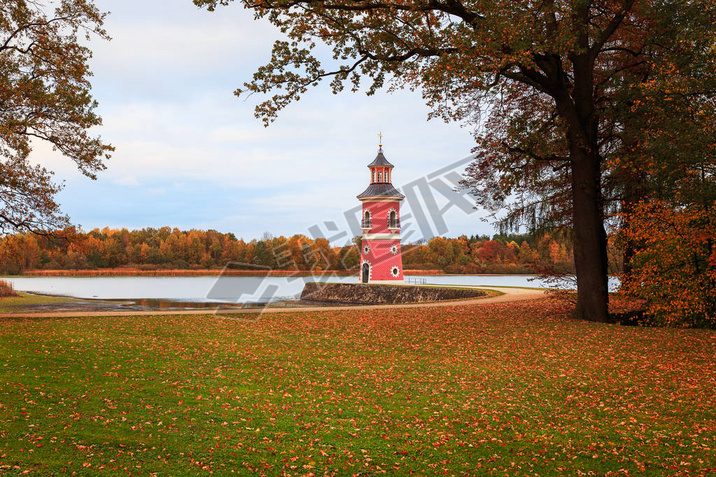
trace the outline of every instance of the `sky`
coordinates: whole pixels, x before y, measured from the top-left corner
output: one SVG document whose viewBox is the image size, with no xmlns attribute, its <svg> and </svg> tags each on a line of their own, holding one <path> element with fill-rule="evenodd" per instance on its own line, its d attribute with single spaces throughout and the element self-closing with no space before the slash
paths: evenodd
<svg viewBox="0 0 716 477">
<path fill-rule="evenodd" d="M 428 111 L 419 92 L 401 91 L 370 96 L 360 93 L 332 94 L 326 80 L 279 113 L 278 119 L 267 128 L 254 115 L 254 107 L 263 97 L 238 98 L 232 93 L 252 76 L 254 71 L 269 60 L 273 41 L 282 37 L 279 31 L 267 22 L 253 20 L 253 15 L 238 3 L 209 12 L 198 8 L 189 0 L 95 0 L 99 9 L 110 12 L 105 24 L 112 41 L 91 40 L 92 91 L 104 124 L 95 131 L 117 149 L 95 182 L 79 174 L 71 161 L 54 153 L 45 145 L 36 145 L 34 159 L 56 172 L 55 178 L 66 183 L 58 198 L 64 212 L 85 230 L 104 227 L 132 229 L 167 226 L 183 229 L 213 229 L 250 240 L 264 235 L 322 234 L 327 237 L 356 235 L 348 219 L 360 204 L 356 198 L 369 184 L 368 164 L 375 158 L 381 131 L 384 154 L 394 166 L 393 183 L 398 188 L 410 183 L 413 191 L 403 205 L 403 235 L 411 241 L 436 235 L 453 236 L 494 233 L 493 227 L 480 218 L 486 214 L 466 206 L 464 202 L 440 193 L 466 166 L 446 167 L 469 156 L 474 143 L 470 129 L 438 120 L 427 121 Z"/>
</svg>

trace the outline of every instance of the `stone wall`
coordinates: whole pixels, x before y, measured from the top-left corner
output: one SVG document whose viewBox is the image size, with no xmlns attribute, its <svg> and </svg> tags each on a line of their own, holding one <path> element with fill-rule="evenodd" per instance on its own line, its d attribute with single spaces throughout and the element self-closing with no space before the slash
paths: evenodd
<svg viewBox="0 0 716 477">
<path fill-rule="evenodd" d="M 381 304 L 414 303 L 447 300 L 475 298 L 487 295 L 485 291 L 475 289 L 419 286 L 391 285 L 365 284 L 337 284 L 307 283 L 302 291 L 301 300 L 321 302 L 355 304 Z"/>
</svg>

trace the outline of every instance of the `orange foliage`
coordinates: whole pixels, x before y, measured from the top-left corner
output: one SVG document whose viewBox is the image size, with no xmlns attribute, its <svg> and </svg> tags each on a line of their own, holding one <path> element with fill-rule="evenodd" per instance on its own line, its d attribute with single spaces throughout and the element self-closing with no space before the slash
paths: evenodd
<svg viewBox="0 0 716 477">
<path fill-rule="evenodd" d="M 213 230 L 191 230 L 187 232 L 165 227 L 158 229 L 129 230 L 104 228 L 82 233 L 71 228 L 56 232 L 54 237 L 44 237 L 30 234 L 6 236 L 0 240 L 0 273 L 40 276 L 191 276 L 220 274 L 226 265 L 231 265 L 227 275 L 265 275 L 269 269 L 273 275 L 290 275 L 297 271 L 307 273 L 339 270 L 348 274 L 357 269 L 360 255 L 355 245 L 332 247 L 326 239 L 312 239 L 303 235 L 269 237 L 248 242 Z M 403 244 L 403 263 L 407 274 L 469 273 L 532 273 L 535 266 L 571 272 L 571 247 L 567 238 L 545 235 L 538 239 L 528 236 L 467 237 L 463 236 L 456 238 L 435 237 L 426 243 Z"/>
<path fill-rule="evenodd" d="M 634 269 L 630 275 L 623 278 L 622 289 L 624 293 L 643 298 L 647 301 L 647 311 L 653 323 L 679 327 L 700 326 L 716 326 L 716 216 L 713 203 L 709 208 L 698 204 L 677 208 L 660 201 L 650 203 L 642 202 L 636 207 L 628 222 L 629 226 L 622 232 L 626 238 L 640 245 L 633 260 Z"/>
</svg>

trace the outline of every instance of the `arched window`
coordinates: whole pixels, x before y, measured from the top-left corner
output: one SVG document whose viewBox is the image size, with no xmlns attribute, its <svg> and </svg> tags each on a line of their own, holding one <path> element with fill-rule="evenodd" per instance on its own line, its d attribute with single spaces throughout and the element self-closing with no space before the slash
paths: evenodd
<svg viewBox="0 0 716 477">
<path fill-rule="evenodd" d="M 376 170 L 374 169 L 372 169 L 372 182 L 376 182 Z"/>
<path fill-rule="evenodd" d="M 362 223 L 362 228 L 371 228 L 372 226 L 371 219 L 371 215 L 370 211 L 366 210 L 364 213 L 364 217 Z"/>
<path fill-rule="evenodd" d="M 394 229 L 401 227 L 400 226 L 399 221 L 397 217 L 397 213 L 395 210 L 391 210 L 388 216 L 388 227 Z"/>
</svg>

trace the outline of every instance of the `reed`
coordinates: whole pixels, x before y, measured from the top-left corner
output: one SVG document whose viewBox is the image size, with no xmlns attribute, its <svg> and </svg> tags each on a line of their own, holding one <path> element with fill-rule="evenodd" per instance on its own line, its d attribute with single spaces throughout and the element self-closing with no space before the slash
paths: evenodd
<svg viewBox="0 0 716 477">
<path fill-rule="evenodd" d="M 4 280 L 0 280 L 0 297 L 7 297 L 18 296 L 18 294 L 14 289 L 13 285 L 10 283 Z"/>
</svg>

